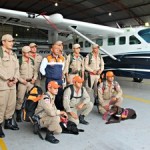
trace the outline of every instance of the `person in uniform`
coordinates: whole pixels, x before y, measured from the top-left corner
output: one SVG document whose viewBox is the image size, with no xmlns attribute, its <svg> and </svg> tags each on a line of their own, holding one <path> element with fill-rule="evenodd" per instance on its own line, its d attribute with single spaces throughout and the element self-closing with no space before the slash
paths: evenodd
<svg viewBox="0 0 150 150">
<path fill-rule="evenodd" d="M 73 122 L 77 125 L 79 124 L 79 122 L 86 125 L 89 124 L 88 122 L 83 119 L 91 112 L 91 111 L 93 107 L 93 103 L 90 100 L 90 98 L 86 90 L 82 85 L 82 84 L 84 80 L 79 76 L 75 76 L 73 79 L 73 85 L 69 85 L 64 91 L 63 100 L 64 108 L 68 115 L 68 119 Z M 81 113 L 78 118 L 78 114 L 77 114 L 80 110 L 81 112 Z"/>
<path fill-rule="evenodd" d="M 85 59 L 85 69 L 87 72 L 88 78 L 87 76 L 86 86 L 88 93 L 91 93 L 92 88 L 94 88 L 94 99 L 97 98 L 97 84 L 101 74 L 103 72 L 104 68 L 104 63 L 103 59 L 100 54 L 99 52 L 99 48 L 100 48 L 98 44 L 94 44 L 93 46 L 92 44 L 92 52 L 87 55 Z"/>
<path fill-rule="evenodd" d="M 72 48 L 73 48 L 73 54 L 69 54 L 67 58 L 66 66 L 67 70 L 66 68 L 66 73 L 67 83 L 70 84 L 72 83 L 72 79 L 76 76 L 78 75 L 82 77 L 84 81 L 84 60 L 82 55 L 81 57 L 80 50 L 80 45 L 78 44 L 74 44 Z"/>
<path fill-rule="evenodd" d="M 12 118 L 13 115 L 15 110 L 16 102 L 16 84 L 18 80 L 19 76 L 19 65 L 16 54 L 12 51 L 13 46 L 14 44 L 14 40 L 11 34 L 6 34 L 2 36 L 2 47 L 0 47 L 0 138 L 6 137 L 2 129 L 2 124 L 5 119 L 4 128 L 6 129 L 17 130 L 19 129 L 17 125 L 13 125 Z"/>
<path fill-rule="evenodd" d="M 21 112 L 22 112 L 21 110 L 24 99 L 26 92 L 28 92 L 34 85 L 38 75 L 37 72 L 36 68 L 35 70 L 34 60 L 31 58 L 30 57 L 30 52 L 31 50 L 29 46 L 24 46 L 22 49 L 22 57 L 19 58 L 20 69 L 19 67 L 20 74 L 18 86 L 17 96 L 16 113 L 16 120 L 17 122 L 21 122 L 22 121 L 21 118 Z"/>
<path fill-rule="evenodd" d="M 35 80 L 35 85 L 40 86 L 41 86 L 41 75 L 39 70 L 42 59 L 42 56 L 41 55 L 37 53 L 37 45 L 34 43 L 30 43 L 29 45 L 31 49 L 30 56 L 34 61 L 35 68 L 38 74 L 38 77 L 36 81 Z"/>
<path fill-rule="evenodd" d="M 62 90 L 63 78 L 63 71 L 65 60 L 66 59 L 62 56 L 59 56 L 60 48 L 60 46 L 59 46 L 55 44 L 53 45 L 52 46 L 51 51 L 52 53 L 48 55 L 44 58 L 43 59 L 40 67 L 40 71 L 43 76 L 46 76 L 45 88 L 47 92 L 47 86 L 49 82 L 54 80 L 55 81 L 60 85 L 61 85 L 61 88 L 59 88 L 58 93 L 56 97 L 55 103 L 57 108 L 57 109 L 62 110 L 63 110 L 62 100 L 63 88 Z"/>
<path fill-rule="evenodd" d="M 98 92 L 99 108 L 99 112 L 103 115 L 109 111 L 110 106 L 114 105 L 121 106 L 123 99 L 123 93 L 121 88 L 118 82 L 116 81 L 114 81 L 114 73 L 112 71 L 108 71 L 106 74 L 106 81 L 101 82 L 98 88 Z"/>
<path fill-rule="evenodd" d="M 53 135 L 54 133 L 57 134 L 61 133 L 62 131 L 62 129 L 60 125 L 60 116 L 68 118 L 66 112 L 58 110 L 55 105 L 54 100 L 55 102 L 55 96 L 56 96 L 58 92 L 58 88 L 60 87 L 56 81 L 50 81 L 48 84 L 48 90 L 47 92 L 39 102 L 37 107 L 35 111 L 35 115 L 37 112 L 40 118 L 40 125 L 42 128 L 45 127 L 47 128 L 47 131 L 45 139 L 46 140 L 52 143 L 56 143 L 55 144 L 59 142 Z"/>
<path fill-rule="evenodd" d="M 66 75 L 65 77 L 66 73 L 66 66 L 65 68 L 67 60 L 67 54 L 64 52 L 63 47 L 64 49 L 63 42 L 61 41 L 57 41 L 54 43 L 54 45 L 58 45 L 60 47 L 59 56 L 59 57 L 63 56 L 65 58 L 64 62 L 63 75 L 63 89 L 66 85 Z"/>
</svg>

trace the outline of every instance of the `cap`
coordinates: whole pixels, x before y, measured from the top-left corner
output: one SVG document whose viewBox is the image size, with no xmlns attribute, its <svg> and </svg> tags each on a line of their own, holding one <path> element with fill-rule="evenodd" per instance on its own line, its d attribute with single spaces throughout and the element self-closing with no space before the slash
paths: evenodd
<svg viewBox="0 0 150 150">
<path fill-rule="evenodd" d="M 36 47 L 38 46 L 34 43 L 30 43 L 29 46 L 30 47 Z"/>
<path fill-rule="evenodd" d="M 29 46 L 25 46 L 22 48 L 22 52 L 26 52 L 26 53 L 31 51 L 30 47 Z"/>
<path fill-rule="evenodd" d="M 13 41 L 14 40 L 12 36 L 13 35 L 8 34 L 4 34 L 6 35 L 3 35 L 1 40 L 4 41 L 5 40 L 9 41 Z"/>
<path fill-rule="evenodd" d="M 114 77 L 114 73 L 112 71 L 108 71 L 106 74 L 106 77 Z"/>
<path fill-rule="evenodd" d="M 56 45 L 62 45 L 64 43 L 61 41 L 57 41 L 53 44 Z"/>
<path fill-rule="evenodd" d="M 94 44 L 93 43 L 92 48 L 99 48 L 99 45 L 98 44 Z"/>
<path fill-rule="evenodd" d="M 50 81 L 48 84 L 48 88 L 52 88 L 50 87 L 57 89 L 61 86 L 59 85 L 58 84 L 56 81 Z"/>
<path fill-rule="evenodd" d="M 83 83 L 82 82 L 84 81 L 80 76 L 76 76 L 73 78 L 73 82 Z"/>
<path fill-rule="evenodd" d="M 75 48 L 80 48 L 80 44 L 74 44 L 72 48 L 74 49 Z"/>
</svg>

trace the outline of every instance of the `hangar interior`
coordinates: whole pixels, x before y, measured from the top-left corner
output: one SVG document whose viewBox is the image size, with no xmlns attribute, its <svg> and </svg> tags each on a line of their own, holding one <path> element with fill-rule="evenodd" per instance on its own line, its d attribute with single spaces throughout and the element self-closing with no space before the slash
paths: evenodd
<svg viewBox="0 0 150 150">
<path fill-rule="evenodd" d="M 2 0 L 0 4 L 0 8 L 2 8 L 20 11 L 27 12 L 28 17 L 34 17 L 34 13 L 39 14 L 51 15 L 52 14 L 58 13 L 62 14 L 64 18 L 88 22 L 103 25 L 115 27 L 117 27 L 116 22 L 121 27 L 123 27 L 147 25 L 149 26 L 150 20 L 150 0 L 138 0 L 134 1 L 124 0 L 73 0 L 32 0 L 33 1 L 28 0 L 24 1 L 25 0 L 13 0 L 13 4 L 11 0 Z M 37 42 L 45 44 L 47 43 L 47 31 L 38 29 L 36 28 L 28 28 L 20 27 L 9 25 L 7 25 L 7 19 L 3 18 L 3 16 L 0 16 L 0 22 L 2 22 L 0 26 L 0 36 L 5 33 L 12 33 L 15 38 L 17 42 L 26 43 L 31 42 L 29 41 L 36 42 Z"/>
</svg>

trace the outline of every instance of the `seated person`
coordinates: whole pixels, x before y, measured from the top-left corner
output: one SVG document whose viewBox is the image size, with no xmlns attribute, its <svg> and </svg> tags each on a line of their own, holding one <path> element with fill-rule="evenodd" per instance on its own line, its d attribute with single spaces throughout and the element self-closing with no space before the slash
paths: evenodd
<svg viewBox="0 0 150 150">
<path fill-rule="evenodd" d="M 123 99 L 122 94 L 123 96 L 122 90 L 119 84 L 117 83 L 119 82 L 114 81 L 114 75 L 112 71 L 108 71 L 106 74 L 106 81 L 101 82 L 98 88 L 98 92 L 99 108 L 99 112 L 103 115 L 109 111 L 110 106 L 113 105 L 121 106 Z"/>
<path fill-rule="evenodd" d="M 53 133 L 61 133 L 62 131 L 62 129 L 60 125 L 60 117 L 61 115 L 67 117 L 67 114 L 63 111 L 57 110 L 57 109 L 54 102 L 55 100 L 55 94 L 56 96 L 58 92 L 58 88 L 60 87 L 56 81 L 50 81 L 48 84 L 48 90 L 46 94 L 44 94 L 43 98 L 39 101 L 38 105 L 35 111 L 35 114 L 38 114 L 40 118 L 40 126 L 44 128 L 45 126 L 47 129 L 47 131 L 45 139 L 46 140 L 52 143 L 59 143 L 59 139 L 58 141 L 53 135 Z"/>
<path fill-rule="evenodd" d="M 93 103 L 90 101 L 90 97 L 85 88 L 81 86 L 84 80 L 79 76 L 75 76 L 73 79 L 73 84 L 70 85 L 65 88 L 63 98 L 63 104 L 66 111 L 68 115 L 68 120 L 72 121 L 73 122 L 77 125 L 79 124 L 79 122 L 83 124 L 89 124 L 88 122 L 84 120 L 84 117 L 88 115 L 91 111 L 93 107 Z M 81 111 L 81 113 L 78 118 L 78 111 Z"/>
</svg>

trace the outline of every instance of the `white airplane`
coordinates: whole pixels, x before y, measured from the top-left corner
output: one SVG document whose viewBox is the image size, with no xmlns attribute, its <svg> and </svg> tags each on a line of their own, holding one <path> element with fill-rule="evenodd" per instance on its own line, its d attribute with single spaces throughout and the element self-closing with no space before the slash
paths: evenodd
<svg viewBox="0 0 150 150">
<path fill-rule="evenodd" d="M 48 30 L 48 40 L 52 43 L 57 40 L 63 40 L 65 44 L 64 49 L 71 51 L 73 40 L 68 40 L 71 36 L 66 37 L 61 35 L 68 35 L 72 34 L 74 38 L 74 41 L 79 42 L 82 48 L 82 53 L 87 53 L 91 51 L 91 44 L 97 43 L 103 47 L 100 48 L 103 54 L 108 54 L 109 56 L 104 55 L 105 66 L 105 70 L 114 70 L 115 74 L 120 76 L 133 77 L 135 82 L 141 82 L 143 78 L 150 78 L 150 28 L 148 27 L 127 28 L 121 29 L 89 23 L 85 22 L 72 20 L 63 18 L 62 14 L 54 14 L 49 16 L 23 12 L 5 9 L 0 9 L 0 22 L 3 24 L 8 24 L 26 27 L 38 28 Z M 94 39 L 92 42 L 90 38 Z"/>
</svg>

